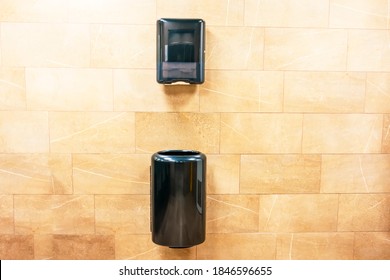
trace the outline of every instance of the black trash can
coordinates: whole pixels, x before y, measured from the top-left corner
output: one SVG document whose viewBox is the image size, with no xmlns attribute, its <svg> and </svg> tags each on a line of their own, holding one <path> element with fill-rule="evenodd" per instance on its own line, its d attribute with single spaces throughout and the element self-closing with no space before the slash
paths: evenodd
<svg viewBox="0 0 390 280">
<path fill-rule="evenodd" d="M 165 150 L 153 154 L 151 161 L 151 223 L 152 241 L 159 245 L 168 246 L 172 248 L 185 248 L 200 244 L 205 241 L 206 189 L 206 156 L 202 153 L 198 151 L 188 150 Z"/>
</svg>

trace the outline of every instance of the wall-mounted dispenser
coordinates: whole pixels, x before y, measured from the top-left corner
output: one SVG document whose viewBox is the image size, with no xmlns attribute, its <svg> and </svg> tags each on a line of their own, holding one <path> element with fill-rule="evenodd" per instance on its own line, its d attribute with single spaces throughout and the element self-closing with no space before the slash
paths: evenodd
<svg viewBox="0 0 390 280">
<path fill-rule="evenodd" d="M 206 156 L 198 151 L 186 150 L 165 150 L 153 154 L 151 160 L 151 223 L 152 241 L 157 244 L 174 248 L 185 248 L 200 244 L 205 241 L 206 189 Z"/>
<path fill-rule="evenodd" d="M 194 84 L 200 84 L 204 82 L 205 48 L 205 22 L 201 19 L 170 19 L 164 18 L 157 21 L 157 82 L 163 84 L 183 83 Z"/>
</svg>

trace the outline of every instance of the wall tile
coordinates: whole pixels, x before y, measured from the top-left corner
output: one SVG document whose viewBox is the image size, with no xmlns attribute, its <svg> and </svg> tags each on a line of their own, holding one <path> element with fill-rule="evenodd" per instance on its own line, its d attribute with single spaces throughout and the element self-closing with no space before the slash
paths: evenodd
<svg viewBox="0 0 390 280">
<path fill-rule="evenodd" d="M 390 153 L 390 115 L 384 115 L 383 133 L 382 144 L 382 152 L 385 153 Z"/>
<path fill-rule="evenodd" d="M 88 259 L 101 260 L 108 259 L 106 260 L 111 260 L 115 259 L 115 245 L 114 236 L 86 235 L 73 236 L 65 235 L 56 235 L 53 237 L 54 247 L 54 259 L 77 259 L 84 260 Z"/>
<path fill-rule="evenodd" d="M 284 97 L 284 111 L 301 112 L 363 112 L 365 99 L 365 73 L 327 72 L 285 72 Z"/>
<path fill-rule="evenodd" d="M 206 33 L 206 46 L 205 65 L 206 69 L 258 70 L 263 70 L 263 56 L 264 34 L 263 28 L 249 27 L 216 27 L 212 26 L 207 28 Z"/>
<path fill-rule="evenodd" d="M 264 193 L 318 193 L 320 185 L 321 161 L 321 156 L 317 155 L 241 155 L 240 182 L 240 193 Z"/>
<path fill-rule="evenodd" d="M 116 153 L 123 153 L 134 152 L 134 134 L 135 118 L 134 113 L 89 112 L 52 112 L 49 119 L 50 133 L 50 146 L 51 152 L 68 153 L 66 152 L 77 153 L 105 153 L 109 152 Z"/>
<path fill-rule="evenodd" d="M 244 0 L 233 0 L 229 1 L 219 0 L 212 1 L 202 0 L 197 0 L 181 1 L 177 0 L 173 1 L 169 1 L 157 0 L 157 17 L 161 18 L 162 17 L 167 18 L 171 17 L 175 18 L 179 15 L 184 18 L 201 18 L 205 20 L 207 25 L 213 26 L 216 25 L 229 25 L 235 26 L 243 24 L 244 10 Z"/>
<path fill-rule="evenodd" d="M 279 112 L 283 110 L 283 73 L 272 71 L 230 71 L 208 70 L 206 73 L 205 83 L 200 86 L 200 110 L 204 112 L 255 112 L 259 111 L 264 112 Z"/>
<path fill-rule="evenodd" d="M 245 25 L 281 27 L 328 27 L 328 20 L 329 0 L 322 0 L 313 2 L 309 0 L 299 1 L 299 5 L 295 0 L 268 1 L 258 0 L 245 0 Z"/>
<path fill-rule="evenodd" d="M 340 194 L 338 221 L 338 231 L 390 231 L 390 194 Z"/>
<path fill-rule="evenodd" d="M 129 154 L 75 154 L 73 157 L 73 175 L 74 193 L 79 194 L 150 194 L 150 172 L 149 168 L 151 163 L 151 155 L 141 154 L 137 155 Z"/>
<path fill-rule="evenodd" d="M 239 184 L 240 162 L 240 155 L 207 155 L 207 194 L 239 194 Z"/>
<path fill-rule="evenodd" d="M 347 41 L 348 36 L 347 31 L 339 29 L 318 29 L 276 28 L 265 29 L 264 64 L 264 69 L 269 70 L 301 70 L 324 71 L 346 71 Z"/>
<path fill-rule="evenodd" d="M 155 25 L 109 25 L 97 24 L 95 25 L 91 25 L 91 67 L 97 67 L 120 68 L 155 68 L 155 56 L 156 48 L 155 37 L 156 29 Z"/>
<path fill-rule="evenodd" d="M 32 260 L 34 257 L 34 242 L 33 235 L 0 235 L 0 259 L 5 260 Z"/>
<path fill-rule="evenodd" d="M 38 0 L 34 1 L 16 0 L 2 0 L 0 4 L 0 21 L 9 22 L 65 22 L 67 19 L 68 7 L 68 3 L 66 3 L 61 0 Z"/>
<path fill-rule="evenodd" d="M 390 155 L 380 154 L 372 154 L 368 155 L 322 155 L 321 176 L 321 193 L 365 193 L 386 192 L 390 192 Z"/>
<path fill-rule="evenodd" d="M 115 259 L 115 243 L 114 236 L 106 235 L 63 235 L 59 234 L 57 235 L 41 235 L 35 236 L 35 259 L 73 260 L 111 260 Z"/>
<path fill-rule="evenodd" d="M 221 153 L 301 153 L 302 123 L 302 114 L 242 114 L 238 113 L 234 114 L 230 114 L 226 113 L 221 115 Z"/>
<path fill-rule="evenodd" d="M 94 223 L 94 201 L 93 196 L 55 195 L 16 195 L 14 198 L 14 208 L 15 230 L 15 234 L 92 234 L 95 232 Z"/>
<path fill-rule="evenodd" d="M 371 113 L 390 113 L 390 73 L 368 73 L 367 76 L 366 94 L 365 111 Z"/>
<path fill-rule="evenodd" d="M 71 0 L 69 3 L 69 15 L 68 17 L 70 22 L 97 23 L 108 23 L 131 24 L 149 24 L 155 21 L 156 9 L 156 0 L 133 1 L 123 0 L 100 0 L 97 2 L 93 0 L 82 1 L 76 0 Z"/>
<path fill-rule="evenodd" d="M 205 242 L 198 246 L 197 247 L 197 259 L 210 260 L 260 260 L 262 259 L 267 260 L 275 259 L 276 247 L 276 237 L 271 234 L 253 234 L 243 233 L 241 234 L 207 234 Z"/>
<path fill-rule="evenodd" d="M 157 83 L 156 80 L 156 70 L 136 69 L 116 69 L 114 72 L 114 107 L 116 111 L 158 111 L 162 112 L 173 111 L 199 111 L 199 88 L 195 85 L 190 86 L 186 85 L 165 86 Z"/>
<path fill-rule="evenodd" d="M 157 245 L 152 242 L 150 234 L 145 235 L 135 234 L 137 235 L 125 234 L 116 234 L 115 237 L 115 247 L 116 259 L 121 260 L 125 259 L 136 260 L 196 260 L 196 247 L 192 247 L 183 249 L 173 249 L 166 247 Z"/>
<path fill-rule="evenodd" d="M 49 151 L 49 147 L 48 138 L 49 134 L 48 127 L 48 116 L 47 112 L 10 111 L 0 111 L 0 153 L 44 153 Z"/>
<path fill-rule="evenodd" d="M 259 210 L 259 197 L 255 195 L 211 195 L 207 197 L 207 219 L 206 224 L 208 233 L 225 233 L 258 232 Z"/>
<path fill-rule="evenodd" d="M 150 199 L 149 195 L 96 195 L 95 198 L 96 233 L 99 234 L 145 234 L 150 232 L 150 225 L 149 221 L 150 215 Z"/>
<path fill-rule="evenodd" d="M 50 260 L 54 259 L 54 247 L 53 236 L 55 235 L 49 234 L 35 234 L 34 237 L 34 259 L 37 260 Z"/>
<path fill-rule="evenodd" d="M 2 38 L 2 62 L 4 66 L 46 67 L 88 67 L 90 60 L 90 39 L 89 26 L 81 24 L 59 24 L 53 23 L 49 24 L 37 23 L 3 23 L 1 26 L 2 30 L 1 34 Z"/>
<path fill-rule="evenodd" d="M 112 71 L 104 69 L 62 69 L 32 68 L 26 70 L 27 100 L 27 108 L 34 110 L 43 110 L 74 111 L 112 111 L 113 107 Z"/>
<path fill-rule="evenodd" d="M 136 113 L 136 148 L 137 152 L 144 152 L 151 153 L 167 149 L 189 149 L 198 150 L 204 153 L 218 153 L 219 149 L 219 124 L 220 118 L 219 114 L 175 113 Z"/>
<path fill-rule="evenodd" d="M 283 112 L 284 85 L 284 73 L 277 71 L 264 71 L 260 73 L 260 97 L 259 112 Z"/>
<path fill-rule="evenodd" d="M 7 194 L 71 194 L 73 190 L 72 185 L 72 168 L 71 155 L 67 154 L 0 154 L 0 193 Z"/>
<path fill-rule="evenodd" d="M 388 0 L 382 0 L 370 1 L 362 0 L 330 0 L 329 26 L 333 28 L 352 28 L 375 29 L 384 29 L 388 28 Z"/>
<path fill-rule="evenodd" d="M 354 233 L 293 233 L 291 234 L 279 235 L 277 241 L 277 259 L 282 260 L 352 260 L 354 251 Z"/>
<path fill-rule="evenodd" d="M 260 211 L 259 228 L 261 232 L 319 232 L 323 231 L 330 232 L 335 231 L 337 227 L 337 215 L 338 195 L 333 195 L 301 194 L 296 194 L 294 195 L 266 195 L 260 196 Z"/>
<path fill-rule="evenodd" d="M 210 70 L 206 72 L 205 83 L 200 88 L 200 110 L 204 112 L 255 112 L 259 110 L 260 85 L 259 72 L 253 71 L 216 71 Z"/>
<path fill-rule="evenodd" d="M 303 153 L 375 153 L 380 152 L 380 146 L 381 144 L 383 119 L 382 115 L 368 114 L 304 114 L 302 148 Z"/>
<path fill-rule="evenodd" d="M 14 232 L 14 220 L 13 201 L 13 196 L 11 195 L 0 195 L 0 234 L 13 234 Z"/>
<path fill-rule="evenodd" d="M 25 78 L 25 74 L 24 69 L 20 68 L 8 68 L 0 67 L 0 110 L 21 110 L 26 108 L 26 99 Z M 0 58 L 0 66 L 1 64 L 1 56 Z"/>
<path fill-rule="evenodd" d="M 369 232 L 371 233 L 365 232 L 360 233 L 356 232 L 355 235 L 355 239 L 354 258 L 358 260 L 390 260 L 390 232 Z"/>
<path fill-rule="evenodd" d="M 388 43 L 389 37 L 389 30 L 349 30 L 348 49 L 348 56 L 347 71 L 377 71 L 390 72 L 390 47 Z"/>
</svg>

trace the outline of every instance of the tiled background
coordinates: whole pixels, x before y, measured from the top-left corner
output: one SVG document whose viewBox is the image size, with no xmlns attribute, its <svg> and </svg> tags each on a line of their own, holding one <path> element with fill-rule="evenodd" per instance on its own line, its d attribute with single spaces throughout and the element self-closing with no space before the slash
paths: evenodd
<svg viewBox="0 0 390 280">
<path fill-rule="evenodd" d="M 390 259 L 390 0 L 385 0 L 177 0 L 173 1 L 153 0 L 0 0 L 0 259 Z M 149 169 L 151 153 L 168 148 L 201 150 L 208 156 L 207 238 L 205 243 L 188 249 L 175 250 L 154 245 L 149 234 Z M 200 86 L 162 86 L 155 82 L 155 20 L 162 17 L 187 17 L 204 18 L 207 26 L 206 82 Z"/>
</svg>

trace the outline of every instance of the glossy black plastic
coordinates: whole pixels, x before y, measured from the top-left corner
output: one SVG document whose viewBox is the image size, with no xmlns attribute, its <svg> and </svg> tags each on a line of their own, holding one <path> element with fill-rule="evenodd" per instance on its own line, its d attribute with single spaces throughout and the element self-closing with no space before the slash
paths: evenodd
<svg viewBox="0 0 390 280">
<path fill-rule="evenodd" d="M 201 243 L 205 241 L 206 189 L 206 156 L 198 151 L 186 150 L 167 150 L 154 153 L 151 159 L 151 224 L 152 240 L 155 244 L 177 248 L 190 247 Z"/>
<path fill-rule="evenodd" d="M 193 84 L 200 84 L 204 82 L 204 69 L 205 59 L 204 55 L 205 47 L 205 22 L 201 19 L 172 19 L 165 18 L 157 20 L 157 82 L 164 84 L 169 84 L 177 82 L 183 82 Z"/>
</svg>

